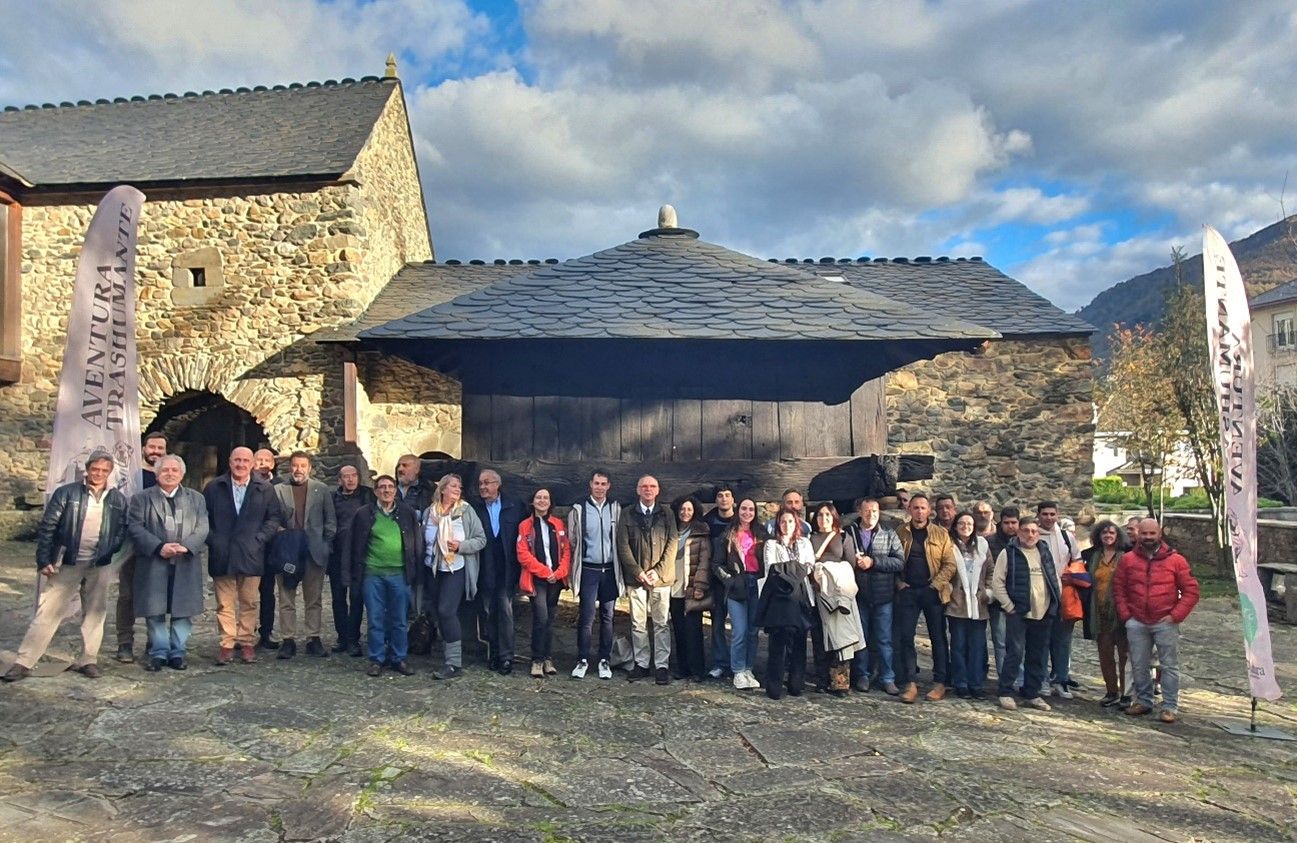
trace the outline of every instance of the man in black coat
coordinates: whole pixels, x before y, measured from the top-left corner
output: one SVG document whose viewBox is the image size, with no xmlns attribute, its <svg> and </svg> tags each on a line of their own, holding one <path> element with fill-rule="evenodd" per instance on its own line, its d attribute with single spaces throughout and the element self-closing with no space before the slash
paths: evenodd
<svg viewBox="0 0 1297 843">
<path fill-rule="evenodd" d="M 519 582 L 520 569 L 516 554 L 518 528 L 523 516 L 523 505 L 517 501 L 501 496 L 501 476 L 493 469 L 483 469 L 479 475 L 478 486 L 480 499 L 471 502 L 487 536 L 487 544 L 481 553 L 478 594 L 480 627 L 485 631 L 488 645 L 488 667 L 504 675 L 512 673 L 515 637 L 513 602 Z"/>
<path fill-rule="evenodd" d="M 375 502 L 375 493 L 370 487 L 361 485 L 359 471 L 355 466 L 345 465 L 340 468 L 338 488 L 333 492 L 337 528 L 328 570 L 337 643 L 333 648 L 334 652 L 350 651 L 353 656 L 362 656 L 359 641 L 364 602 L 359 584 L 354 583 L 348 586 L 348 578 L 341 569 L 343 559 L 347 557 L 354 515 L 362 508 Z"/>
<path fill-rule="evenodd" d="M 265 549 L 269 541 L 282 526 L 283 518 L 278 498 L 271 484 L 252 475 L 253 453 L 248 447 L 237 447 L 230 453 L 228 472 L 212 480 L 204 490 L 210 527 L 207 543 L 209 551 L 208 568 L 214 582 L 220 638 L 217 665 L 226 665 L 232 660 L 235 644 L 239 646 L 244 663 L 254 662 L 254 625 L 257 620 L 260 582 L 264 572 Z"/>
</svg>

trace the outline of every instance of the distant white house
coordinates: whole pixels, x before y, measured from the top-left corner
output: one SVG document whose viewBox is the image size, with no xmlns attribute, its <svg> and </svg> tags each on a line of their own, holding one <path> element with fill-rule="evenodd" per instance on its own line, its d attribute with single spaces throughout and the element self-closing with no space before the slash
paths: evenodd
<svg viewBox="0 0 1297 843">
<path fill-rule="evenodd" d="M 1250 300 L 1254 363 L 1258 385 L 1263 389 L 1282 386 L 1297 387 L 1297 280 L 1281 285 Z"/>
<path fill-rule="evenodd" d="M 1117 433 L 1095 430 L 1093 458 L 1096 478 L 1115 476 L 1121 478 L 1124 485 L 1138 489 L 1142 484 L 1141 468 L 1138 463 L 1133 463 L 1124 448 L 1117 444 Z M 1167 461 L 1163 483 L 1173 497 L 1182 495 L 1199 485 L 1192 468 L 1192 455 L 1186 444 L 1181 443 Z"/>
</svg>

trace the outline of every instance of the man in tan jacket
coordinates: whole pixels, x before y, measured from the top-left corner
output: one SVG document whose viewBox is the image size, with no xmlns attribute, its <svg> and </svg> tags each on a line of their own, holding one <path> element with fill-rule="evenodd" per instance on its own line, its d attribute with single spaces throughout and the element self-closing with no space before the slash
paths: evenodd
<svg viewBox="0 0 1297 843">
<path fill-rule="evenodd" d="M 897 650 L 897 681 L 904 687 L 899 699 L 906 703 L 914 703 L 918 698 L 917 678 L 918 672 L 915 639 L 919 615 L 924 616 L 933 653 L 933 686 L 925 697 L 931 701 L 939 701 L 945 697 L 949 663 L 949 650 L 946 636 L 944 606 L 951 598 L 951 580 L 956 572 L 954 548 L 948 532 L 931 520 L 931 508 L 926 494 L 915 492 L 906 507 L 910 517 L 897 531 L 903 547 L 905 562 L 899 579 L 894 611 L 894 634 Z"/>
</svg>

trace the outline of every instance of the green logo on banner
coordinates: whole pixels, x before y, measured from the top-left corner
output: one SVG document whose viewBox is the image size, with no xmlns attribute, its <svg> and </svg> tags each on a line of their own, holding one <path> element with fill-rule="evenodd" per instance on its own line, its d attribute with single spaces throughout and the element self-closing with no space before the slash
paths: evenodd
<svg viewBox="0 0 1297 843">
<path fill-rule="evenodd" d="M 1243 629 L 1246 643 L 1251 644 L 1257 633 L 1259 624 L 1257 612 L 1253 604 L 1247 595 L 1240 592 L 1240 607 L 1243 620 Z"/>
</svg>

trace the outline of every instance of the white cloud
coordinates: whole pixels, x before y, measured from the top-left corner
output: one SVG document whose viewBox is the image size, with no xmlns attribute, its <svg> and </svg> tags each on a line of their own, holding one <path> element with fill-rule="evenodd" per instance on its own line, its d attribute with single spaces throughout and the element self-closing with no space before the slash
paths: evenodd
<svg viewBox="0 0 1297 843">
<path fill-rule="evenodd" d="M 387 51 L 399 52 L 438 252 L 442 257 L 567 257 L 628 239 L 652 224 L 658 204 L 669 201 L 707 238 L 763 256 L 938 254 L 943 242 L 987 254 L 1013 227 L 1054 229 L 1024 250 L 1036 256 L 1006 268 L 1070 308 L 1094 291 L 1165 263 L 1173 232 L 1193 232 L 1207 220 L 1235 238 L 1275 219 L 1283 176 L 1297 169 L 1297 11 L 1287 0 L 1257 0 L 1228 10 L 1203 1 L 1093 7 L 1036 0 L 975 0 L 947 5 L 915 0 L 524 0 L 521 13 L 526 42 L 514 55 L 486 19 L 458 0 L 223 2 L 176 4 L 153 1 L 64 2 L 5 5 L 6 50 L 0 56 L 0 102 L 25 103 L 380 74 Z"/>
</svg>

